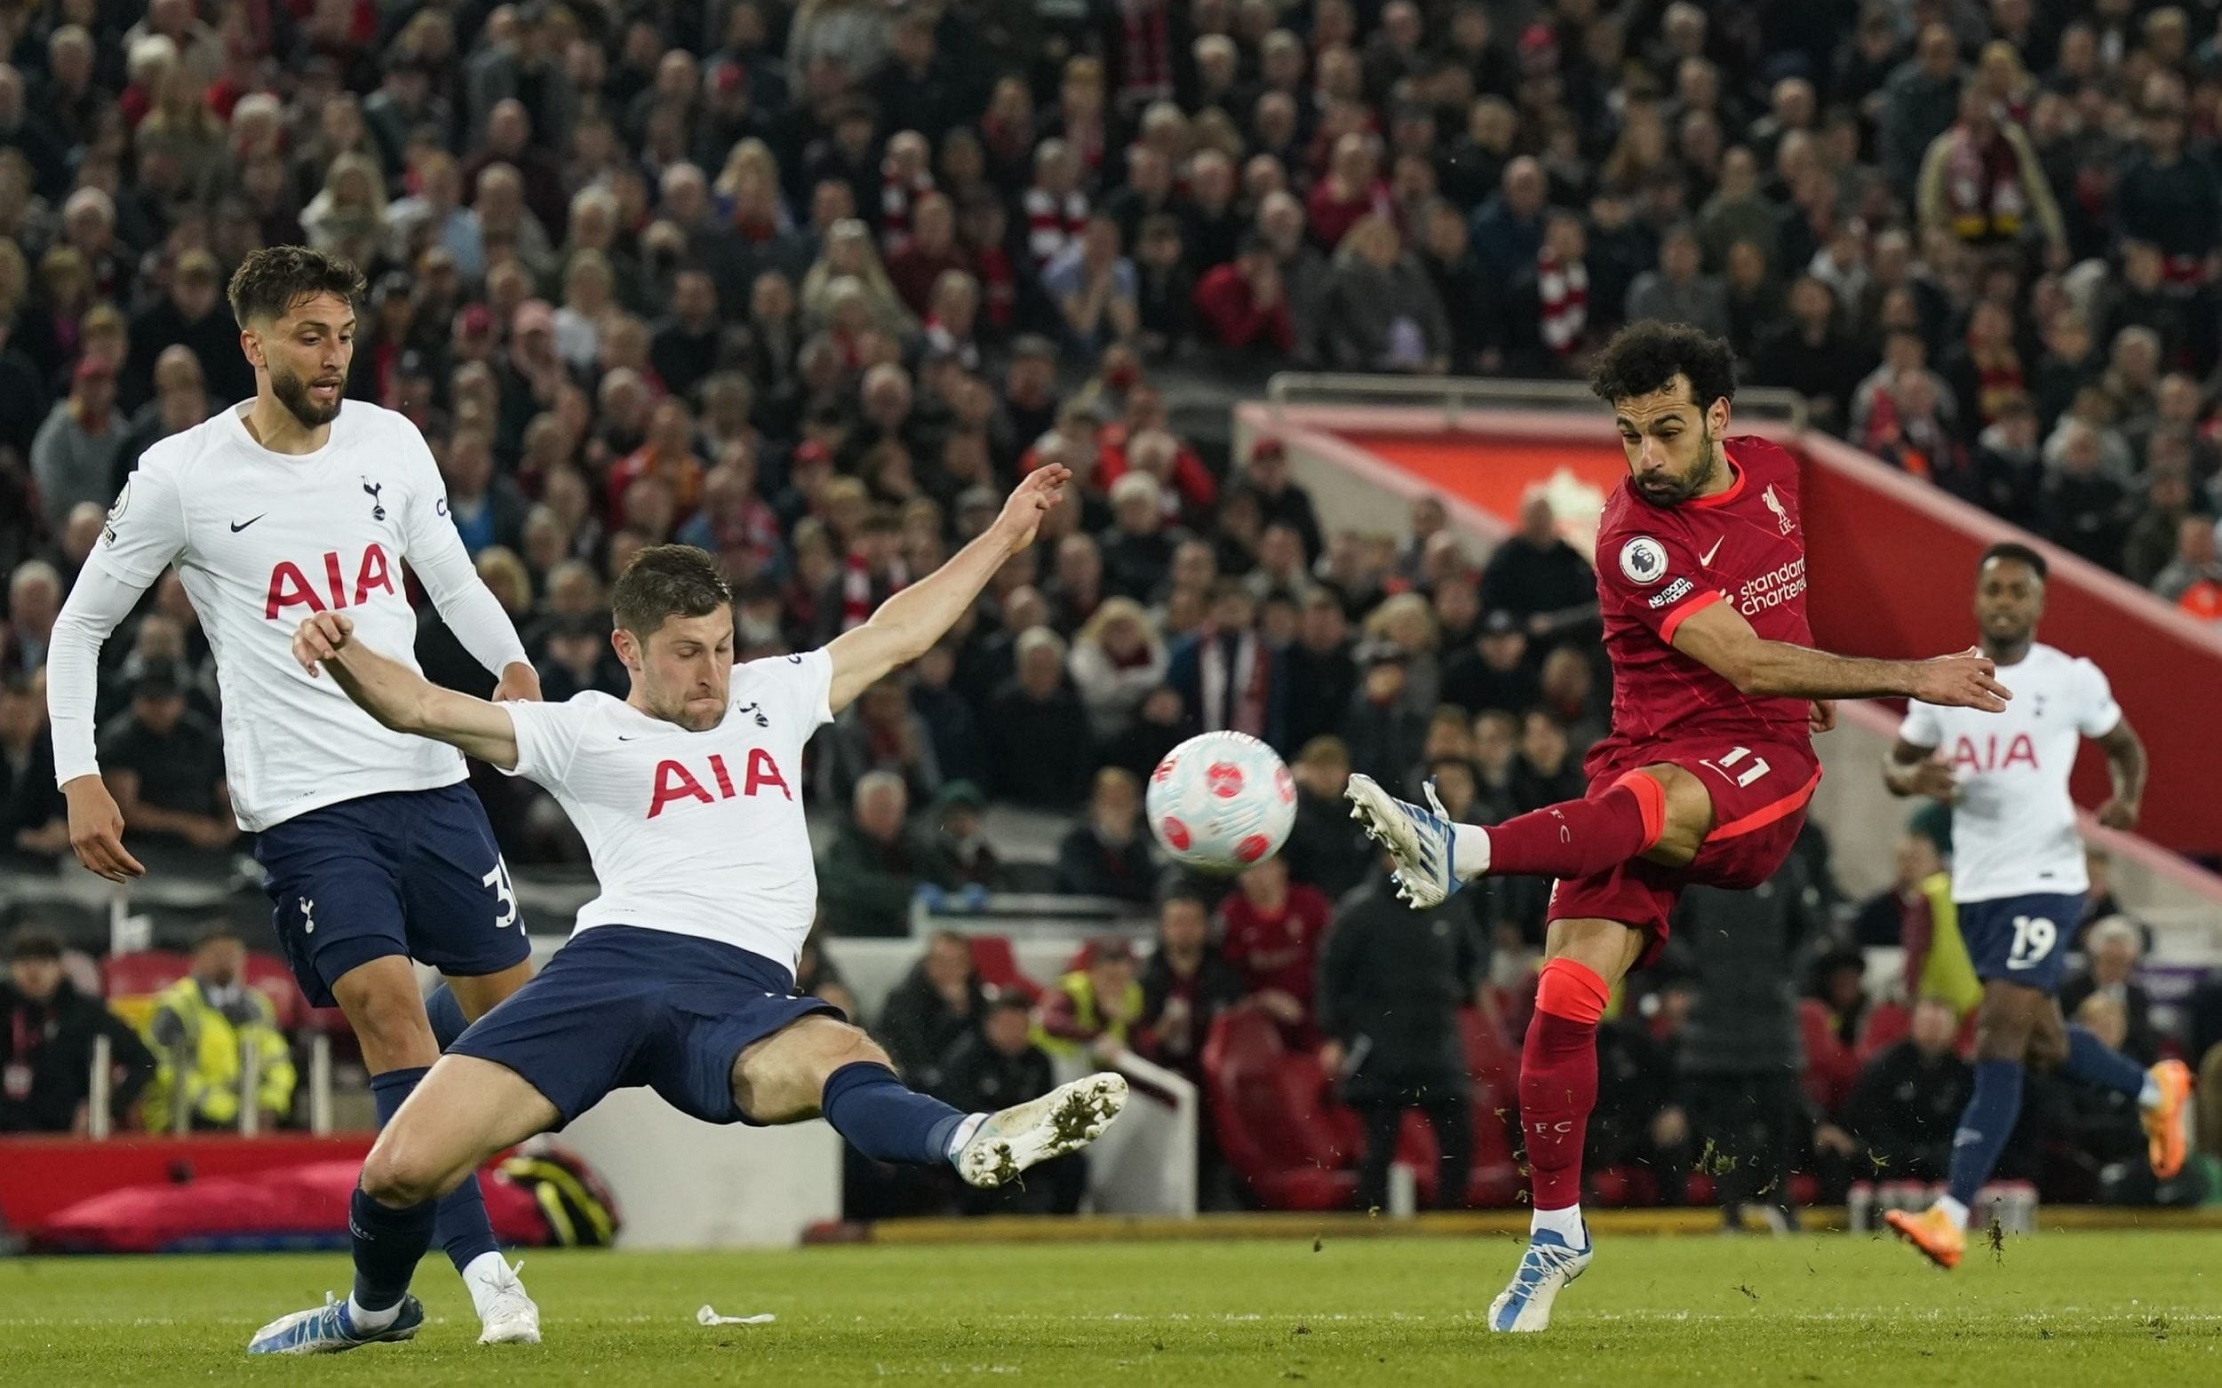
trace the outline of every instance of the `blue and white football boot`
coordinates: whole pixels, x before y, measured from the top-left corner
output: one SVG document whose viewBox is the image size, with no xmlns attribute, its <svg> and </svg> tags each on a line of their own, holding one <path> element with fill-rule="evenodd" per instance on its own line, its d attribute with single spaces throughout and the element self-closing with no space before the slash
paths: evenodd
<svg viewBox="0 0 2222 1388">
<path fill-rule="evenodd" d="M 373 1343 L 407 1341 L 415 1336 L 425 1320 L 422 1303 L 413 1295 L 405 1295 L 395 1321 L 378 1331 L 358 1332 L 348 1317 L 348 1303 L 328 1295 L 324 1307 L 289 1314 L 264 1326 L 252 1339 L 247 1351 L 251 1354 L 300 1355 L 339 1353 Z"/>
<path fill-rule="evenodd" d="M 1429 805 L 1423 807 L 1392 797 L 1368 775 L 1352 773 L 1345 792 L 1353 807 L 1350 817 L 1364 825 L 1367 834 L 1395 859 L 1398 895 L 1415 910 L 1429 910 L 1440 904 L 1463 883 L 1452 870 L 1452 825 L 1430 781 L 1423 789 Z"/>
<path fill-rule="evenodd" d="M 1549 1229 L 1536 1229 L 1509 1286 L 1492 1302 L 1489 1319 L 1490 1331 L 1515 1333 L 1538 1332 L 1548 1328 L 1552 1306 L 1559 1291 L 1583 1273 L 1593 1257 L 1593 1243 L 1583 1227 L 1584 1246 L 1576 1250 L 1559 1234 Z"/>
</svg>

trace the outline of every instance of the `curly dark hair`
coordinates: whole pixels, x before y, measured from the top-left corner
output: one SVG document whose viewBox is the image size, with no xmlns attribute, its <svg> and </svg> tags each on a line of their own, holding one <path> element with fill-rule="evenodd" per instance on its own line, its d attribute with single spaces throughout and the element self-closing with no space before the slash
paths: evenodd
<svg viewBox="0 0 2222 1388">
<path fill-rule="evenodd" d="M 645 547 L 636 554 L 612 589 L 613 617 L 617 625 L 645 641 L 670 616 L 702 617 L 729 605 L 733 597 L 714 557 L 697 547 L 677 543 Z"/>
<path fill-rule="evenodd" d="M 305 300 L 323 294 L 337 295 L 353 304 L 361 302 L 367 292 L 364 277 L 354 264 L 304 246 L 263 247 L 250 253 L 233 274 L 226 293 L 238 324 L 275 320 Z"/>
<path fill-rule="evenodd" d="M 1717 400 L 1732 399 L 1736 388 L 1735 355 L 1730 344 L 1689 325 L 1645 320 L 1625 326 L 1595 358 L 1590 379 L 1591 390 L 1608 404 L 1665 390 L 1677 374 L 1688 378 L 1694 402 L 1703 410 Z"/>
</svg>

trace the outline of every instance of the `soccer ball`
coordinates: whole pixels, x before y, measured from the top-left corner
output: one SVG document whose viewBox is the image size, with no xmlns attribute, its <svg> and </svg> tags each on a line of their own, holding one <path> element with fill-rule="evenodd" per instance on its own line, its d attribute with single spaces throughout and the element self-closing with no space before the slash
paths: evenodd
<svg viewBox="0 0 2222 1388">
<path fill-rule="evenodd" d="M 1237 872 L 1279 851 L 1293 827 L 1297 800 L 1291 773 L 1271 747 L 1251 735 L 1219 730 L 1188 739 L 1171 750 L 1152 772 L 1146 795 L 1146 812 L 1154 836 L 1170 855 L 1188 867 L 1213 872 Z"/>
</svg>

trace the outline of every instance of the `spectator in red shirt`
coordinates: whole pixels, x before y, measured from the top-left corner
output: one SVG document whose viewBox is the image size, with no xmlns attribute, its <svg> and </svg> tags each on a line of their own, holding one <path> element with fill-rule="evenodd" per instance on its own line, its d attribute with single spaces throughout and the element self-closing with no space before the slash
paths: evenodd
<svg viewBox="0 0 2222 1388">
<path fill-rule="evenodd" d="M 1315 185 L 1307 201 L 1311 233 L 1316 243 L 1329 250 L 1340 246 L 1347 232 L 1369 214 L 1395 215 L 1388 189 L 1379 176 L 1378 141 L 1372 134 L 1353 131 L 1336 139 L 1328 175 Z"/>
<path fill-rule="evenodd" d="M 1287 865 L 1276 856 L 1251 867 L 1238 878 L 1238 890 L 1222 904 L 1223 953 L 1245 980 L 1249 1000 L 1277 1020 L 1288 1043 L 1308 1049 L 1316 1043 L 1314 991 L 1318 953 L 1332 917 L 1331 904 L 1315 888 L 1290 882 Z"/>
<path fill-rule="evenodd" d="M 970 271 L 970 262 L 957 241 L 956 209 L 947 196 L 931 191 L 919 199 L 911 216 L 912 228 L 886 262 L 887 275 L 905 304 L 923 320 L 932 315 L 935 285 L 943 274 L 951 270 Z"/>
<path fill-rule="evenodd" d="M 1236 260 L 1211 268 L 1198 283 L 1192 298 L 1213 343 L 1232 351 L 1256 350 L 1284 354 L 1294 351 L 1295 335 L 1286 300 L 1279 265 L 1269 245 L 1255 233 L 1245 239 Z"/>
</svg>

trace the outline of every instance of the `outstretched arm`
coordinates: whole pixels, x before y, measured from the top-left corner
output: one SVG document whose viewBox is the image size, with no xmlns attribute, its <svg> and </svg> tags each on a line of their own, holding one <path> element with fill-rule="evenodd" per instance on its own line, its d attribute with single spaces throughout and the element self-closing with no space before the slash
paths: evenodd
<svg viewBox="0 0 2222 1388">
<path fill-rule="evenodd" d="M 2126 831 L 2136 828 L 2148 770 L 2147 754 L 2139 737 L 2124 716 L 2109 733 L 2096 739 L 2106 755 L 2114 793 L 2094 814 L 2105 827 Z"/>
<path fill-rule="evenodd" d="M 418 673 L 354 640 L 352 621 L 340 613 L 326 611 L 304 620 L 294 635 L 293 654 L 312 677 L 329 670 L 344 693 L 385 728 L 445 742 L 502 770 L 514 770 L 519 757 L 511 714 L 498 705 L 434 685 Z"/>
<path fill-rule="evenodd" d="M 1764 640 L 1729 603 L 1715 601 L 1692 613 L 1675 628 L 1671 643 L 1679 651 L 1707 666 L 1746 694 L 1810 699 L 1906 697 L 1941 706 L 1968 707 L 1990 712 L 2002 711 L 2011 693 L 1995 679 L 1995 664 L 1975 649 L 1920 661 L 1882 660 L 1838 656 L 1797 644 Z"/>
<path fill-rule="evenodd" d="M 1037 468 L 1014 490 L 996 521 L 935 571 L 892 596 L 864 624 L 838 636 L 826 647 L 833 666 L 828 704 L 837 713 L 885 674 L 923 655 L 961 617 L 1007 558 L 1031 544 L 1044 514 L 1061 501 L 1063 487 L 1073 474 L 1061 464 Z"/>
</svg>

